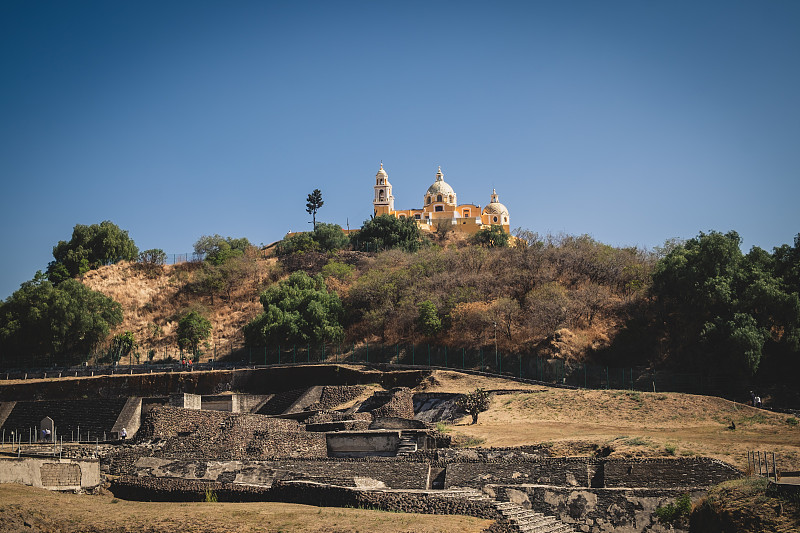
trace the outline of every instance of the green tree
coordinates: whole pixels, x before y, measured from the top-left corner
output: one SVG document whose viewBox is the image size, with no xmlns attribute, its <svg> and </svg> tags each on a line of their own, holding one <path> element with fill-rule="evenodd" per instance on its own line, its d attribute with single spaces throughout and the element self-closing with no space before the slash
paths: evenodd
<svg viewBox="0 0 800 533">
<path fill-rule="evenodd" d="M 280 256 L 288 255 L 296 253 L 302 253 L 315 250 L 319 247 L 313 237 L 313 233 L 309 232 L 303 232 L 290 235 L 288 235 L 276 244 L 276 254 Z"/>
<path fill-rule="evenodd" d="M 437 310 L 436 305 L 429 300 L 425 300 L 418 305 L 418 323 L 424 335 L 428 336 L 432 336 L 442 330 L 442 323 Z"/>
<path fill-rule="evenodd" d="M 339 250 L 344 248 L 349 245 L 349 240 L 347 236 L 339 225 L 320 222 L 316 226 L 313 232 L 312 236 L 317 245 L 318 249 L 324 252 L 329 252 Z"/>
<path fill-rule="evenodd" d="M 209 337 L 211 332 L 211 324 L 209 320 L 196 311 L 192 310 L 184 315 L 179 321 L 177 333 L 178 339 L 178 345 L 181 350 L 187 350 L 196 358 L 201 355 L 200 347 L 200 343 Z"/>
<path fill-rule="evenodd" d="M 307 197 L 306 212 L 312 215 L 312 221 L 313 229 L 316 230 L 316 214 L 318 209 L 322 207 L 324 203 L 322 199 L 322 192 L 318 189 L 314 189 Z"/>
<path fill-rule="evenodd" d="M 334 293 L 328 291 L 324 280 L 321 275 L 311 277 L 303 271 L 297 271 L 290 275 L 288 279 L 272 286 L 262 293 L 260 299 L 264 311 L 244 327 L 244 331 L 247 344 L 253 346 L 273 345 L 291 343 L 301 344 L 311 342 L 317 343 L 342 340 L 343 336 L 343 329 L 340 323 L 343 315 L 343 308 L 339 297 Z"/>
<path fill-rule="evenodd" d="M 457 401 L 457 405 L 466 411 L 472 418 L 472 424 L 477 424 L 479 413 L 487 411 L 490 405 L 490 396 L 488 392 L 478 387 L 477 389 L 460 397 Z"/>
<path fill-rule="evenodd" d="M 218 234 L 211 236 L 201 236 L 194 244 L 194 250 L 196 255 L 204 257 L 205 261 L 214 265 L 220 265 L 224 263 L 229 259 L 242 256 L 251 245 L 247 238 L 241 238 L 223 237 Z"/>
<path fill-rule="evenodd" d="M 351 241 L 356 249 L 371 251 L 393 248 L 400 248 L 406 251 L 413 252 L 418 251 L 423 241 L 420 231 L 415 221 L 409 218 L 400 219 L 390 215 L 380 215 L 364 222 L 360 230 L 351 236 Z"/>
<path fill-rule="evenodd" d="M 149 249 L 139 253 L 138 261 L 144 265 L 153 267 L 166 265 L 167 255 L 162 249 Z"/>
<path fill-rule="evenodd" d="M 776 260 L 760 248 L 754 248 L 747 255 L 743 255 L 740 248 L 741 239 L 736 232 L 721 233 L 711 231 L 676 246 L 656 264 L 653 275 L 653 292 L 658 298 L 663 319 L 672 342 L 673 350 L 700 361 L 701 366 L 711 365 L 739 370 L 750 375 L 756 372 L 766 349 L 780 347 L 796 352 L 800 317 L 800 301 L 796 292 L 787 292 L 781 278 L 774 275 Z"/>
<path fill-rule="evenodd" d="M 137 259 L 138 249 L 133 240 L 129 238 L 128 233 L 109 221 L 104 221 L 99 224 L 94 224 L 89 226 L 78 224 L 73 228 L 73 233 L 70 241 L 60 241 L 53 249 L 54 261 L 48 265 L 47 273 L 50 281 L 57 284 L 69 278 L 73 278 L 86 272 L 104 265 L 113 264 L 123 260 L 133 261 Z"/>
<path fill-rule="evenodd" d="M 71 364 L 86 361 L 91 353 L 108 335 L 110 328 L 122 322 L 122 310 L 120 304 L 100 293 L 91 290 L 76 280 L 68 279 L 57 285 L 48 280 L 44 274 L 37 272 L 33 280 L 23 283 L 19 289 L 0 305 L 0 351 L 3 355 L 3 364 L 10 365 L 12 360 L 21 365 Z"/>
<path fill-rule="evenodd" d="M 490 247 L 504 247 L 508 246 L 510 235 L 503 230 L 502 226 L 497 225 L 493 225 L 489 228 L 485 228 L 480 230 L 472 236 L 471 241 L 474 244 Z"/>
<path fill-rule="evenodd" d="M 108 358 L 112 363 L 116 363 L 125 357 L 127 357 L 136 349 L 137 345 L 135 338 L 134 333 L 130 331 L 126 331 L 113 336 L 111 344 L 108 353 Z"/>
</svg>

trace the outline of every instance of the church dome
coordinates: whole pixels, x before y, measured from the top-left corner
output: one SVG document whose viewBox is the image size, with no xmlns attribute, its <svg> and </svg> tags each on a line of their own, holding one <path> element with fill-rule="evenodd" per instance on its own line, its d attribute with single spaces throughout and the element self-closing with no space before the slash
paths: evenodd
<svg viewBox="0 0 800 533">
<path fill-rule="evenodd" d="M 380 168 L 377 174 L 376 173 L 376 177 L 379 176 L 387 177 L 388 176 L 382 165 L 382 161 L 381 160 L 380 167 Z"/>
<path fill-rule="evenodd" d="M 508 210 L 505 205 L 498 201 L 498 196 L 495 190 L 493 190 L 490 203 L 484 208 L 483 213 L 489 215 L 501 215 L 507 218 L 509 214 Z"/>
<path fill-rule="evenodd" d="M 440 194 L 443 198 L 439 201 L 456 204 L 456 195 L 454 190 L 448 183 L 443 180 L 443 174 L 440 166 L 436 175 L 436 181 L 430 186 L 425 194 L 425 198 L 432 197 L 433 201 L 438 201 L 436 199 Z M 426 201 L 426 204 L 431 202 Z"/>
</svg>

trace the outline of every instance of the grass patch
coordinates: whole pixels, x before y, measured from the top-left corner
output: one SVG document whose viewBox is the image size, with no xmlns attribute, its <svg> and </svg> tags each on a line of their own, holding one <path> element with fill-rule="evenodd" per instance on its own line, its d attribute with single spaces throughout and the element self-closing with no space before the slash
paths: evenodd
<svg viewBox="0 0 800 533">
<path fill-rule="evenodd" d="M 444 422 L 440 421 L 436 423 L 436 430 L 440 432 L 441 433 L 447 433 L 452 431 L 452 427 L 448 424 Z"/>
<path fill-rule="evenodd" d="M 485 439 L 480 437 L 467 437 L 457 443 L 457 446 L 462 448 L 479 446 L 485 442 Z"/>
<path fill-rule="evenodd" d="M 674 456 L 677 448 L 676 445 L 670 443 L 666 443 L 664 449 L 665 447 L 665 452 L 669 455 Z"/>
<path fill-rule="evenodd" d="M 649 439 L 642 437 L 633 437 L 631 438 L 624 438 L 623 443 L 631 446 L 649 446 Z"/>
<path fill-rule="evenodd" d="M 795 417 L 789 417 L 786 419 L 786 423 L 791 426 L 797 426 L 798 424 L 798 419 Z"/>
</svg>

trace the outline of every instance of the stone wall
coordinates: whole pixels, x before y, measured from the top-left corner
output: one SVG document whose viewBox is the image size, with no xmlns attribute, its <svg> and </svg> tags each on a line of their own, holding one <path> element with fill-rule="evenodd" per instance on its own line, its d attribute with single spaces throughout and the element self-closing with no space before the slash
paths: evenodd
<svg viewBox="0 0 800 533">
<path fill-rule="evenodd" d="M 718 460 L 700 457 L 695 458 L 680 458 L 670 459 L 664 458 L 613 460 L 604 460 L 604 486 L 608 488 L 615 487 L 648 487 L 652 488 L 671 487 L 707 487 L 742 476 L 740 472 L 733 467 Z"/>
<path fill-rule="evenodd" d="M 344 386 L 340 385 L 338 386 L 327 386 L 323 387 L 319 403 L 319 408 L 324 409 L 330 409 L 354 400 L 363 394 L 367 387 L 362 385 Z"/>
<path fill-rule="evenodd" d="M 2 458 L 0 462 L 0 483 L 17 483 L 37 487 L 41 487 L 56 490 L 73 490 L 92 489 L 100 485 L 100 469 L 98 460 L 74 460 L 50 458 Z"/>
<path fill-rule="evenodd" d="M 365 488 L 421 489 L 428 488 L 429 466 L 424 462 L 307 460 L 259 461 L 209 461 L 181 460 L 151 457 L 139 457 L 130 473 L 138 477 L 174 478 L 232 483 L 237 484 L 271 486 L 275 481 L 302 480 L 341 486 Z"/>
<path fill-rule="evenodd" d="M 537 458 L 528 454 L 511 451 L 494 453 L 488 456 L 476 455 L 475 460 L 469 461 L 469 451 L 465 451 L 456 456 L 458 463 L 448 459 L 448 450 L 441 450 L 440 455 L 447 463 L 446 488 L 492 484 L 538 484 L 568 487 L 621 488 L 706 488 L 724 481 L 740 477 L 741 473 L 731 466 L 716 460 L 705 458 L 643 459 L 601 459 L 581 457 L 569 458 Z"/>
<path fill-rule="evenodd" d="M 207 459 L 263 459 L 277 457 L 327 457 L 327 450 L 324 434 L 305 432 L 303 426 L 295 420 L 280 419 L 259 415 L 182 409 L 165 406 L 155 406 L 146 413 L 140 431 L 140 440 L 148 438 L 165 439 L 157 453 L 163 456 L 200 458 Z"/>
<path fill-rule="evenodd" d="M 414 419 L 414 412 L 413 395 L 410 389 L 403 387 L 397 387 L 387 391 L 376 391 L 373 396 L 363 403 L 359 410 L 363 412 L 371 412 L 373 419 L 384 417 L 393 417 L 410 419 Z"/>
<path fill-rule="evenodd" d="M 446 465 L 445 488 L 484 486 L 488 484 L 512 483 L 517 484 L 543 484 L 563 486 L 584 487 L 588 485 L 587 462 L 585 458 L 578 458 L 530 460 L 513 457 L 505 459 L 491 461 L 461 462 Z"/>
<path fill-rule="evenodd" d="M 154 501 L 203 501 L 207 490 L 214 492 L 219 501 L 276 501 L 334 507 L 372 508 L 395 512 L 437 514 L 458 514 L 496 520 L 501 518 L 499 511 L 487 501 L 477 501 L 428 492 L 389 492 L 332 486 L 310 482 L 278 482 L 269 488 L 239 485 L 228 482 L 212 482 L 196 480 L 159 478 L 144 478 L 126 476 L 112 482 L 111 490 L 116 497 L 133 500 Z"/>
<path fill-rule="evenodd" d="M 684 530 L 666 528 L 658 523 L 653 513 L 656 508 L 673 502 L 688 491 L 680 489 L 599 489 L 586 488 L 578 489 L 562 487 L 527 485 L 506 485 L 490 487 L 498 499 L 511 501 L 531 510 L 555 517 L 565 523 L 573 525 L 577 531 L 585 533 L 663 533 L 670 531 L 679 532 Z M 694 500 L 699 498 L 704 491 L 691 491 Z"/>
</svg>

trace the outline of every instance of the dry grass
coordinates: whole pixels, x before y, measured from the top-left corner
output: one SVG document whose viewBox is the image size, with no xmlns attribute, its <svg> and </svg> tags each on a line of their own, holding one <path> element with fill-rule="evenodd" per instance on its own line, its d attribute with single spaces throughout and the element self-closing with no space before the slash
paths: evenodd
<svg viewBox="0 0 800 533">
<path fill-rule="evenodd" d="M 654 393 L 614 390 L 572 390 L 520 384 L 499 379 L 437 371 L 421 385 L 420 390 L 464 393 L 479 387 L 487 389 L 527 389 L 531 391 L 492 396 L 490 410 L 480 415 L 478 424 L 470 426 L 468 417 L 460 421 L 453 430 L 463 438 L 481 441 L 483 446 L 512 446 L 549 443 L 555 455 L 586 455 L 598 447 L 609 446 L 614 450 L 611 456 L 707 456 L 717 458 L 744 469 L 746 465 L 746 453 L 750 450 L 773 450 L 781 461 L 780 467 L 785 470 L 800 470 L 800 427 L 786 424 L 787 416 L 735 403 L 721 398 L 677 393 Z M 736 430 L 727 429 L 732 421 L 736 424 Z"/>
<path fill-rule="evenodd" d="M 110 494 L 88 496 L 60 493 L 18 485 L 0 485 L 0 531 L 36 531 L 23 525 L 26 522 L 40 531 L 67 533 L 90 532 L 130 532 L 173 533 L 177 531 L 188 533 L 310 532 L 341 533 L 354 531 L 387 533 L 414 532 L 427 533 L 457 531 L 478 533 L 490 525 L 492 521 L 456 515 L 428 515 L 397 513 L 360 509 L 324 508 L 305 505 L 277 503 L 152 503 L 117 500 Z"/>
<path fill-rule="evenodd" d="M 276 259 L 254 260 L 254 277 L 236 289 L 229 300 L 220 296 L 215 297 L 212 306 L 210 298 L 192 294 L 185 288 L 196 276 L 200 267 L 200 263 L 187 263 L 164 266 L 154 274 L 149 273 L 135 263 L 123 262 L 87 272 L 81 280 L 89 288 L 100 292 L 120 303 L 123 309 L 123 323 L 112 334 L 128 330 L 133 332 L 139 344 L 139 351 L 143 361 L 150 349 L 156 350 L 156 360 L 163 357 L 165 347 L 172 356 L 177 352 L 177 316 L 190 308 L 200 309 L 213 325 L 212 335 L 208 340 L 210 346 L 217 345 L 220 352 L 242 341 L 241 328 L 262 310 L 259 300 L 259 290 L 263 281 L 275 265 Z M 214 354 L 211 348 L 200 360 L 207 360 Z"/>
</svg>

